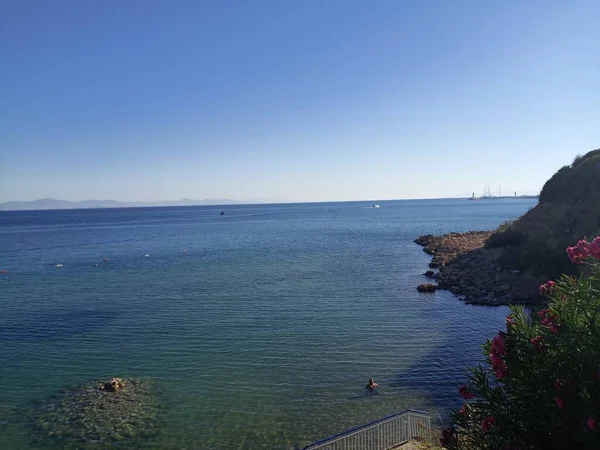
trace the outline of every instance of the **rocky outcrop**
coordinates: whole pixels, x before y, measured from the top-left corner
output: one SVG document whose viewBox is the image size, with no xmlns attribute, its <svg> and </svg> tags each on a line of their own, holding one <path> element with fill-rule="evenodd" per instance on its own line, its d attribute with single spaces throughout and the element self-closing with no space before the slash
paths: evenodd
<svg viewBox="0 0 600 450">
<path fill-rule="evenodd" d="M 437 290 L 437 286 L 433 284 L 429 283 L 424 283 L 426 284 L 422 284 L 417 287 L 417 290 L 422 293 L 431 293 L 436 291 Z"/>
<path fill-rule="evenodd" d="M 123 380 L 119 378 L 114 378 L 108 381 L 93 383 L 72 389 L 59 396 L 49 399 L 36 410 L 40 412 L 33 424 L 45 439 L 49 438 L 57 442 L 57 448 L 146 448 L 147 440 L 157 431 L 158 409 L 155 385 L 148 380 L 134 378 Z"/>
<path fill-rule="evenodd" d="M 124 388 L 125 384 L 121 378 L 112 378 L 112 380 L 110 381 L 104 382 L 99 384 L 98 387 L 101 390 L 109 391 L 110 392 L 114 392 L 120 389 Z"/>
<path fill-rule="evenodd" d="M 483 246 L 487 240 L 493 233 L 492 231 L 471 231 L 466 233 L 451 233 L 441 236 L 426 235 L 418 237 L 414 242 L 422 246 L 424 251 L 429 254 L 434 255 L 431 262 L 438 265 L 445 265 L 452 261 L 456 256 Z"/>
<path fill-rule="evenodd" d="M 414 241 L 423 246 L 427 253 L 434 255 L 432 263 L 439 268 L 439 272 L 428 271 L 429 276 L 435 278 L 438 282 L 437 288 L 448 290 L 460 296 L 466 303 L 495 306 L 509 304 L 522 304 L 534 302 L 539 299 L 538 287 L 541 283 L 539 279 L 516 270 L 506 264 L 510 259 L 502 249 L 488 249 L 484 247 L 487 240 L 492 233 L 488 231 L 472 231 L 465 233 L 452 233 L 441 236 L 434 236 L 428 235 L 420 237 Z"/>
</svg>

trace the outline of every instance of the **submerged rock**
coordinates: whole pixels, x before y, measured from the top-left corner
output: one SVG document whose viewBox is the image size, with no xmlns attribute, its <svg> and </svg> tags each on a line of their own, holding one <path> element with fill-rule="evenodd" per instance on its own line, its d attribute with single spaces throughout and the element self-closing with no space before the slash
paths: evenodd
<svg viewBox="0 0 600 450">
<path fill-rule="evenodd" d="M 71 390 L 58 397 L 49 400 L 40 407 L 34 425 L 42 435 L 59 441 L 61 448 L 81 448 L 92 449 L 120 447 L 139 447 L 157 431 L 158 403 L 154 384 L 148 380 L 134 378 L 123 380 L 118 377 L 109 381 L 85 385 Z"/>
</svg>

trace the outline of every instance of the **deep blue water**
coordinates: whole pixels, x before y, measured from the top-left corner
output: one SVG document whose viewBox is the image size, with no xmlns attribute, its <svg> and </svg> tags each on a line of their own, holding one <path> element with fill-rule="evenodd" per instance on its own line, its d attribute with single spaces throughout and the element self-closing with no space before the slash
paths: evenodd
<svg viewBox="0 0 600 450">
<path fill-rule="evenodd" d="M 287 448 L 306 443 L 409 407 L 444 414 L 457 403 L 456 387 L 465 380 L 467 365 L 481 358 L 480 344 L 502 327 L 508 309 L 464 305 L 445 290 L 429 296 L 415 292 L 430 259 L 412 240 L 421 234 L 490 229 L 523 214 L 536 203 L 533 199 L 471 200 L 382 201 L 378 210 L 363 202 L 309 204 L 7 212 L 0 212 L 0 268 L 9 272 L 0 276 L 0 448 L 33 448 L 32 431 L 21 418 L 32 404 L 71 386 L 114 376 L 140 376 L 155 379 L 166 407 L 159 436 L 147 445 L 162 448 Z M 366 395 L 363 388 L 371 375 L 381 385 L 379 395 Z"/>
</svg>

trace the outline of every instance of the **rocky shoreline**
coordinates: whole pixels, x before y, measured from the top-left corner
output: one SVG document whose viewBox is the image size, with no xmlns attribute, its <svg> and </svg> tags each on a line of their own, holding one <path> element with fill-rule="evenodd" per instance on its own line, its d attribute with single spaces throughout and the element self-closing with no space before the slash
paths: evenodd
<svg viewBox="0 0 600 450">
<path fill-rule="evenodd" d="M 419 285 L 419 292 L 430 292 L 436 289 L 446 289 L 460 296 L 464 303 L 493 306 L 512 304 L 531 304 L 541 301 L 538 288 L 541 283 L 540 279 L 516 270 L 506 263 L 511 259 L 504 249 L 498 248 L 491 249 L 484 246 L 493 231 L 471 231 L 464 233 L 451 233 L 441 236 L 426 235 L 418 237 L 414 242 L 422 246 L 424 251 L 433 257 L 429 266 L 432 270 L 427 271 L 424 275 L 437 281 L 437 286 L 430 283 Z"/>
</svg>

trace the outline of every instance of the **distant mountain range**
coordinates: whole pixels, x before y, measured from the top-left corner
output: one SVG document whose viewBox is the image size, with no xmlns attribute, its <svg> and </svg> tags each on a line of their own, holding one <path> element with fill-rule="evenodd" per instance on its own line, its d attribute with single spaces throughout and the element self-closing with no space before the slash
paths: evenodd
<svg viewBox="0 0 600 450">
<path fill-rule="evenodd" d="M 30 201 L 11 201 L 0 204 L 0 210 L 42 210 L 65 209 L 105 208 L 149 207 L 162 206 L 183 206 L 216 205 L 243 204 L 244 202 L 228 199 L 206 199 L 202 200 L 184 199 L 175 201 L 139 202 L 125 202 L 114 200 L 87 200 L 74 202 L 49 198 Z"/>
</svg>

